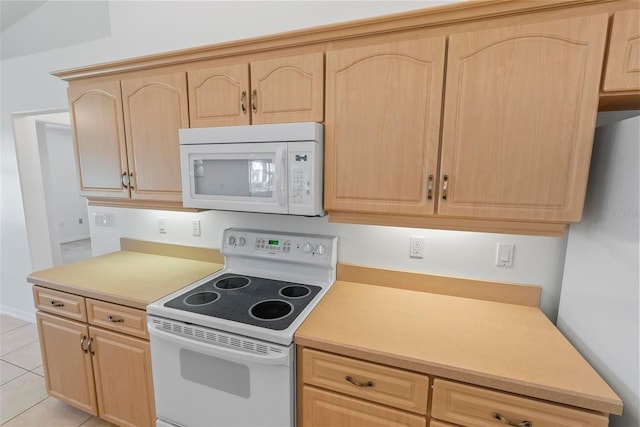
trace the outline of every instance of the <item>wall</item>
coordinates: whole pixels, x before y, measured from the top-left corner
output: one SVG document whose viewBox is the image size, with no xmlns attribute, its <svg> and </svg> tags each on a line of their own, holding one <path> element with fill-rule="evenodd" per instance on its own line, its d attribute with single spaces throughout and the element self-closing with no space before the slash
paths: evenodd
<svg viewBox="0 0 640 427">
<path fill-rule="evenodd" d="M 570 228 L 558 318 L 558 326 L 563 333 L 623 400 L 625 405 L 623 417 L 611 417 L 610 427 L 635 427 L 640 425 L 639 342 L 640 337 L 639 300 L 640 265 L 639 236 L 640 171 L 639 167 L 640 149 L 637 138 L 640 133 L 640 116 L 597 128 L 589 181 L 589 190 L 581 223 L 572 224 Z"/>
<path fill-rule="evenodd" d="M 212 43 L 436 5 L 436 1 L 324 2 L 170 2 L 109 2 L 110 35 L 95 40 L 78 33 L 78 44 L 56 48 L 3 60 L 0 67 L 1 89 L 2 206 L 0 250 L 2 254 L 0 271 L 1 309 L 29 317 L 33 311 L 25 277 L 31 270 L 9 113 L 19 111 L 57 108 L 66 106 L 66 83 L 48 75 L 51 71 Z M 289 218 L 270 215 L 205 212 L 196 214 L 119 209 L 90 209 L 90 218 L 97 211 L 114 213 L 114 227 L 91 227 L 95 255 L 117 249 L 120 236 L 218 248 L 222 231 L 227 226 L 243 226 L 335 234 L 340 236 L 339 261 L 389 268 L 492 280 L 537 284 L 543 287 L 542 308 L 553 321 L 556 316 L 564 258 L 566 239 L 407 229 L 385 227 L 330 224 L 327 219 Z M 3 33 L 18 42 L 24 38 L 36 40 L 43 37 L 37 24 L 42 16 L 34 14 L 15 24 Z M 497 242 L 516 243 L 514 267 L 510 269 L 497 268 L 494 263 Z M 410 235 L 425 235 L 426 248 L 424 260 L 408 259 L 408 248 Z M 51 14 L 52 19 L 84 20 L 83 12 L 73 9 L 64 14 Z M 201 237 L 190 236 L 192 217 L 201 219 L 203 233 Z M 160 215 L 167 218 L 168 234 L 159 235 L 154 228 Z M 55 7 L 55 2 L 46 2 L 46 8 Z"/>
</svg>

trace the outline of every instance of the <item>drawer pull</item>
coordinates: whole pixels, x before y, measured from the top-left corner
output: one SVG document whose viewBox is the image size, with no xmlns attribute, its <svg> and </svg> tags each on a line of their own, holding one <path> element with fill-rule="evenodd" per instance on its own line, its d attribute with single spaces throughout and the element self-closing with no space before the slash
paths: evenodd
<svg viewBox="0 0 640 427">
<path fill-rule="evenodd" d="M 52 300 L 50 302 L 51 306 L 56 307 L 63 307 L 64 305 L 63 303 Z"/>
<path fill-rule="evenodd" d="M 124 319 L 120 318 L 116 318 L 111 315 L 108 315 L 107 318 L 108 321 L 111 322 L 119 323 L 120 322 L 124 322 Z"/>
<path fill-rule="evenodd" d="M 87 350 L 89 350 L 92 355 L 95 355 L 95 353 L 91 346 L 93 342 L 93 337 L 90 337 L 88 342 L 87 343 Z"/>
<path fill-rule="evenodd" d="M 83 344 L 87 337 L 84 335 L 82 335 L 82 337 L 80 341 L 80 346 L 83 352 L 87 353 L 88 351 L 88 349 L 86 348 L 84 348 Z"/>
<path fill-rule="evenodd" d="M 496 412 L 493 412 L 492 415 L 494 418 L 502 422 L 514 427 L 532 427 L 532 423 L 529 421 L 523 421 L 520 423 L 514 422 L 504 417 L 500 414 Z"/>
<path fill-rule="evenodd" d="M 354 385 L 355 385 L 359 387 L 373 387 L 374 385 L 375 384 L 371 381 L 365 382 L 366 383 L 359 382 L 355 380 L 350 376 L 346 376 L 345 379 L 347 381 Z"/>
</svg>

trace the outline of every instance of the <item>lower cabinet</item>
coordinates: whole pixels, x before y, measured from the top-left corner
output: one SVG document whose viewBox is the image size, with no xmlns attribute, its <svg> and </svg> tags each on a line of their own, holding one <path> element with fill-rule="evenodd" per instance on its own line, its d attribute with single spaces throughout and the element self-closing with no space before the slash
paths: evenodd
<svg viewBox="0 0 640 427">
<path fill-rule="evenodd" d="M 47 306 L 40 303 L 36 315 L 41 346 L 46 386 L 48 394 L 84 411 L 120 426 L 143 427 L 155 425 L 155 410 L 151 368 L 150 347 L 148 340 L 118 332 L 118 329 L 131 330 L 134 335 L 146 336 L 146 329 L 136 332 L 140 317 L 144 318 L 144 311 L 120 306 L 95 300 L 86 300 L 89 316 L 79 320 L 66 319 L 66 300 L 72 300 L 85 306 L 85 297 L 50 290 L 34 286 L 36 305 L 44 300 L 42 295 L 47 295 L 51 301 Z M 113 330 L 93 326 L 102 322 L 113 323 Z M 93 313 L 99 313 L 101 317 L 95 317 Z"/>
<path fill-rule="evenodd" d="M 504 392 L 438 378 L 432 380 L 426 375 L 304 347 L 298 349 L 298 366 L 303 369 L 299 377 L 299 409 L 298 423 L 305 427 L 339 426 L 344 427 L 394 426 L 465 427 L 496 427 L 502 425 L 529 427 L 537 426 L 552 427 L 607 427 L 609 419 L 608 415 L 565 405 L 533 399 Z"/>
</svg>

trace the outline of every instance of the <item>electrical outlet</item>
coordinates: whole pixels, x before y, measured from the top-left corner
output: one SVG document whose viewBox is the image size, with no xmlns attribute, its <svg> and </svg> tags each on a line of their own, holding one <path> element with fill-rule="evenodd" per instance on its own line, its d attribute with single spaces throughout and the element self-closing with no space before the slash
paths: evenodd
<svg viewBox="0 0 640 427">
<path fill-rule="evenodd" d="M 167 230 L 166 229 L 166 219 L 162 217 L 159 217 L 158 220 L 158 232 L 162 234 L 166 234 Z"/>
<path fill-rule="evenodd" d="M 200 236 L 201 234 L 200 224 L 200 220 L 193 220 L 192 223 L 192 235 L 195 236 Z"/>
<path fill-rule="evenodd" d="M 412 258 L 424 258 L 424 236 L 411 236 L 410 241 L 410 247 L 409 256 Z"/>
</svg>

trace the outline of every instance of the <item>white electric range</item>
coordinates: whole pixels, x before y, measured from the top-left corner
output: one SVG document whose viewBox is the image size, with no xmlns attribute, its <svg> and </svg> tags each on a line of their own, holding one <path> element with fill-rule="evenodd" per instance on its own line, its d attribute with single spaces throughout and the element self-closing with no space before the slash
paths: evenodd
<svg viewBox="0 0 640 427">
<path fill-rule="evenodd" d="M 213 427 L 260 426 L 295 426 L 295 349 L 293 337 L 296 330 L 334 282 L 336 277 L 337 237 L 230 228 L 224 231 L 221 251 L 225 257 L 225 268 L 218 272 L 147 306 L 157 417 L 157 426 Z"/>
</svg>

